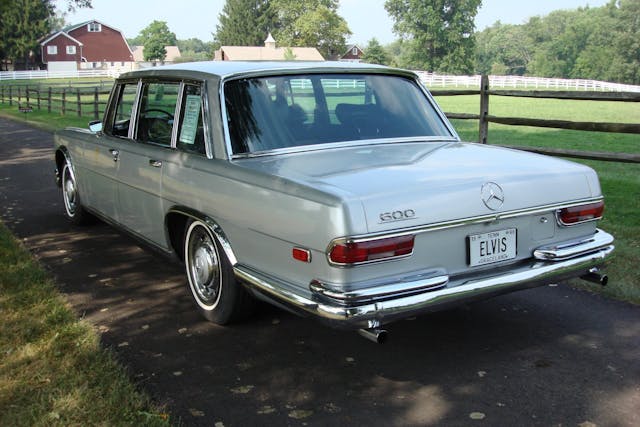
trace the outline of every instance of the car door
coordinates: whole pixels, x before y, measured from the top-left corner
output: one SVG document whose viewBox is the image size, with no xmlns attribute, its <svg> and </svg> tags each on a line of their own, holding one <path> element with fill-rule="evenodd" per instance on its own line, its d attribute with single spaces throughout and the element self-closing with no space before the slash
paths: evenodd
<svg viewBox="0 0 640 427">
<path fill-rule="evenodd" d="M 203 105 L 203 84 L 196 82 L 184 83 L 183 94 L 181 98 L 181 106 L 177 124 L 175 151 L 163 161 L 162 174 L 162 189 L 165 211 L 176 205 L 189 207 L 198 210 L 202 210 L 203 195 L 209 191 L 211 186 L 215 186 L 215 175 L 209 172 L 209 168 L 212 164 L 208 160 L 208 153 L 212 155 L 213 150 L 207 141 L 209 133 L 207 129 Z"/>
<path fill-rule="evenodd" d="M 114 89 L 103 128 L 103 132 L 96 134 L 95 143 L 87 144 L 84 148 L 82 169 L 82 174 L 85 178 L 80 181 L 80 192 L 86 200 L 86 204 L 108 219 L 118 221 L 117 196 L 117 174 L 119 157 L 122 144 L 130 139 L 132 135 L 131 123 L 139 85 L 138 81 L 119 82 Z"/>
<path fill-rule="evenodd" d="M 119 152 L 117 174 L 118 214 L 119 222 L 131 231 L 143 238 L 163 248 L 168 248 L 164 227 L 164 212 L 162 196 L 162 171 L 167 159 L 174 155 L 173 145 L 174 137 L 174 119 L 182 86 L 180 82 L 162 81 L 143 81 L 140 90 L 139 102 L 137 109 L 134 138 L 119 146 Z"/>
</svg>

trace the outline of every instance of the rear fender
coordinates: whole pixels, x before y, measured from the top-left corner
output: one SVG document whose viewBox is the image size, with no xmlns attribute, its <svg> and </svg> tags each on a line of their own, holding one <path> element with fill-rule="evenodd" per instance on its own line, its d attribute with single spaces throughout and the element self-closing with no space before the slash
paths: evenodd
<svg viewBox="0 0 640 427">
<path fill-rule="evenodd" d="M 232 266 L 237 265 L 237 258 L 232 248 L 229 240 L 219 224 L 212 218 L 202 213 L 187 207 L 181 206 L 175 206 L 170 209 L 165 218 L 165 231 L 173 248 L 174 251 L 180 258 L 182 253 L 181 246 L 183 243 L 181 238 L 177 239 L 172 234 L 176 230 L 172 230 L 171 219 L 171 215 L 179 215 L 191 219 L 200 221 L 206 224 L 215 236 Z"/>
</svg>

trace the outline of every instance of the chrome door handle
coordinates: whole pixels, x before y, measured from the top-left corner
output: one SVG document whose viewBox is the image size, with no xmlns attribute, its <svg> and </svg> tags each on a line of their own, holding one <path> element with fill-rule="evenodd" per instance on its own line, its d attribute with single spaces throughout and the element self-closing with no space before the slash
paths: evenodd
<svg viewBox="0 0 640 427">
<path fill-rule="evenodd" d="M 117 162 L 119 157 L 119 150 L 115 149 L 109 149 L 109 151 L 113 157 L 114 162 Z"/>
<path fill-rule="evenodd" d="M 149 165 L 154 167 L 158 168 L 162 166 L 162 161 L 151 159 L 149 161 Z"/>
</svg>

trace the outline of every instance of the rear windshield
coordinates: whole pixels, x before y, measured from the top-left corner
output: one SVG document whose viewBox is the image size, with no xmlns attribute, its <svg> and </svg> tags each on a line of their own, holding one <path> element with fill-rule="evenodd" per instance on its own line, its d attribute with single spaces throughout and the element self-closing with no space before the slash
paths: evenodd
<svg viewBox="0 0 640 427">
<path fill-rule="evenodd" d="M 313 74 L 231 80 L 224 85 L 224 92 L 233 154 L 253 153 L 306 145 L 352 141 L 356 140 L 416 137 L 452 136 L 423 92 L 414 81 L 401 77 L 386 75 L 359 75 Z"/>
</svg>

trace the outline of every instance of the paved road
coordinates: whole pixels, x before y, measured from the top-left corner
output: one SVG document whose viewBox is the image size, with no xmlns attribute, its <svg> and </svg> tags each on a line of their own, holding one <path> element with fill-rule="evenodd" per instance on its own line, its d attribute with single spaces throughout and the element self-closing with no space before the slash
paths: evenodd
<svg viewBox="0 0 640 427">
<path fill-rule="evenodd" d="M 525 426 L 640 426 L 640 308 L 560 285 L 534 289 L 390 325 L 389 343 L 379 347 L 353 333 L 328 329 L 320 324 L 265 306 L 248 322 L 224 328 L 202 321 L 193 308 L 181 267 L 137 245 L 134 241 L 102 223 L 87 227 L 73 227 L 64 219 L 60 194 L 53 182 L 52 135 L 0 118 L 0 217 L 50 271 L 78 314 L 95 325 L 105 346 L 112 348 L 137 384 L 161 404 L 166 404 L 175 419 L 187 426 L 289 425 L 332 426 L 520 425 Z"/>
</svg>

